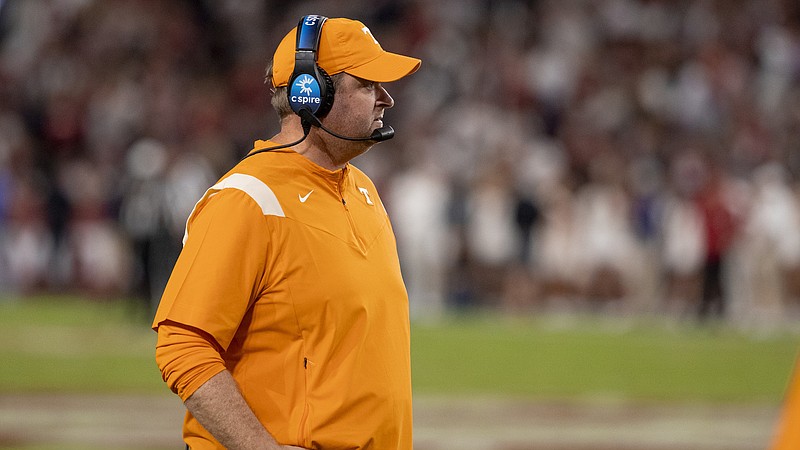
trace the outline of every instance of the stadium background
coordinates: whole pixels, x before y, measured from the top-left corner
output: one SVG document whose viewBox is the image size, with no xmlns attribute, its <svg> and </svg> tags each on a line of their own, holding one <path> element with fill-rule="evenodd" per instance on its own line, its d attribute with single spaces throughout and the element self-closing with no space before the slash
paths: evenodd
<svg viewBox="0 0 800 450">
<path fill-rule="evenodd" d="M 92 300 L 64 303 L 90 309 L 124 298 L 139 302 L 127 310 L 129 323 L 145 324 L 178 252 L 186 216 L 205 189 L 259 140 L 278 130 L 262 74 L 280 37 L 306 12 L 364 20 L 385 48 L 423 58 L 420 72 L 389 87 L 398 104 L 385 116 L 398 135 L 354 162 L 373 177 L 393 218 L 415 325 L 445 329 L 452 314 L 481 312 L 491 318 L 590 317 L 586 325 L 646 320 L 672 331 L 733 329 L 752 340 L 781 339 L 783 361 L 770 376 L 773 386 L 788 377 L 800 306 L 800 4 L 792 0 L 404 1 L 296 1 L 0 0 L 0 288 L 7 313 L 55 294 Z M 769 418 L 778 406 L 779 390 L 757 398 Z M 3 391 L 38 390 L 9 382 Z"/>
</svg>

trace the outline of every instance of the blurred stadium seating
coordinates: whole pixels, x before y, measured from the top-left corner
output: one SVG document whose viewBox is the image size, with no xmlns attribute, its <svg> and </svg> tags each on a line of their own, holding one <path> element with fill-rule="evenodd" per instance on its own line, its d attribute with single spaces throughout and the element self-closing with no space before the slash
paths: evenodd
<svg viewBox="0 0 800 450">
<path fill-rule="evenodd" d="M 475 307 L 522 311 L 578 308 L 626 314 L 661 314 L 671 317 L 725 318 L 745 326 L 774 327 L 797 318 L 800 275 L 800 3 L 790 0 L 423 1 L 419 0 L 278 1 L 8 0 L 0 2 L 0 292 L 11 295 L 61 291 L 101 297 L 136 297 L 149 307 L 156 301 L 179 249 L 186 216 L 207 187 L 251 148 L 253 140 L 270 137 L 278 128 L 263 77 L 271 52 L 285 32 L 305 13 L 353 17 L 365 22 L 385 48 L 418 56 L 424 61 L 418 74 L 388 87 L 397 104 L 386 116 L 399 134 L 354 162 L 373 177 L 392 216 L 415 318 L 432 317 L 454 308 Z"/>
</svg>

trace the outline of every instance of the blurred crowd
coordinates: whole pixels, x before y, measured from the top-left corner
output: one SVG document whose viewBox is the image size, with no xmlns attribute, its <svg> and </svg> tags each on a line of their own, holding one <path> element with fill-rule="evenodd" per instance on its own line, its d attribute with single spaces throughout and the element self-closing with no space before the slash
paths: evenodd
<svg viewBox="0 0 800 450">
<path fill-rule="evenodd" d="M 454 308 L 495 308 L 517 313 L 562 308 L 736 321 L 747 326 L 773 326 L 800 318 L 800 4 L 795 0 L 352 0 L 283 2 L 260 0 L 0 0 L 0 291 L 9 294 L 73 292 L 91 296 L 140 298 L 149 308 L 158 298 L 180 247 L 186 217 L 207 188 L 260 140 L 278 131 L 263 73 L 278 41 L 306 13 L 362 19 L 385 48 L 422 58 L 421 71 L 388 87 L 397 105 L 385 115 L 398 134 L 354 162 L 374 178 L 392 218 L 414 318 L 428 318 Z"/>
</svg>

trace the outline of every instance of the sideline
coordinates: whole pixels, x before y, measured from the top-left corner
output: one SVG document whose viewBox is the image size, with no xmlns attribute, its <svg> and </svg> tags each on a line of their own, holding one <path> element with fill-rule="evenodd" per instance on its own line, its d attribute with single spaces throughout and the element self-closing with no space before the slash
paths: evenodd
<svg viewBox="0 0 800 450">
<path fill-rule="evenodd" d="M 691 448 L 697 450 L 749 450 L 766 448 L 773 431 L 778 412 L 778 406 L 726 405 L 699 403 L 640 403 L 608 398 L 599 398 L 582 401 L 530 400 L 489 397 L 462 398 L 415 395 L 415 449 L 420 450 L 514 450 L 541 448 L 565 450 L 658 450 Z M 0 394 L 0 449 L 20 449 L 34 445 L 43 449 L 64 449 L 165 450 L 182 448 L 179 433 L 184 411 L 178 398 L 168 393 L 161 395 Z"/>
</svg>

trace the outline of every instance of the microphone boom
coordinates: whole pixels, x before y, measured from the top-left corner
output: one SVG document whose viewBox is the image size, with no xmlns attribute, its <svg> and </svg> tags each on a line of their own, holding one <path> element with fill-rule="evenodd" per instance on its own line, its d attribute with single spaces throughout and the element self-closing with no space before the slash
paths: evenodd
<svg viewBox="0 0 800 450">
<path fill-rule="evenodd" d="M 298 112 L 303 122 L 318 127 L 329 134 L 340 139 L 351 141 L 374 141 L 379 142 L 391 139 L 395 133 L 394 129 L 390 126 L 384 126 L 373 131 L 369 137 L 353 137 L 341 135 L 325 127 L 317 117 L 309 110 L 304 108 Z"/>
</svg>

